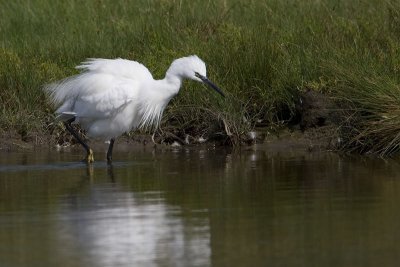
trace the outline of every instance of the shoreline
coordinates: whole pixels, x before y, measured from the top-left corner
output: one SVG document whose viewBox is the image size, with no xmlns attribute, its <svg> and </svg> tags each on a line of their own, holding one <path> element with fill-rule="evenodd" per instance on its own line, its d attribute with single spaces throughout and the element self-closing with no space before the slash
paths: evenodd
<svg viewBox="0 0 400 267">
<path fill-rule="evenodd" d="M 151 134 L 140 134 L 124 135 L 116 139 L 114 150 L 121 152 L 138 149 L 147 148 L 179 149 L 182 148 L 214 148 L 245 149 L 261 149 L 273 152 L 298 151 L 312 152 L 317 151 L 327 151 L 332 150 L 335 146 L 335 137 L 331 134 L 327 134 L 331 130 L 330 126 L 309 129 L 304 132 L 286 127 L 276 134 L 260 134 L 256 131 L 257 138 L 255 138 L 235 147 L 231 145 L 224 145 L 217 141 L 207 141 L 200 143 L 195 143 L 183 144 L 177 140 L 170 143 L 153 143 Z M 31 133 L 23 140 L 19 134 L 13 131 L 0 133 L 0 151 L 7 152 L 36 151 L 34 150 L 50 149 L 60 151 L 70 151 L 83 150 L 80 144 L 75 143 L 71 137 L 72 142 L 66 141 L 62 144 L 57 144 L 57 137 L 49 134 Z M 95 153 L 103 152 L 107 150 L 108 144 L 102 140 L 90 139 L 88 143 Z"/>
</svg>

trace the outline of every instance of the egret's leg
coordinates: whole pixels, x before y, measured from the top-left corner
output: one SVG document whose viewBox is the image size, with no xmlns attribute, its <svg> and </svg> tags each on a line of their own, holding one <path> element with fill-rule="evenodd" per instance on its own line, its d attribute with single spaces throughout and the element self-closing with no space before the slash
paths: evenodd
<svg viewBox="0 0 400 267">
<path fill-rule="evenodd" d="M 84 148 L 86 150 L 87 154 L 86 158 L 83 160 L 86 161 L 87 163 L 91 163 L 94 162 L 94 155 L 92 150 L 82 139 L 76 132 L 71 125 L 71 123 L 76 119 L 74 118 L 71 119 L 63 123 L 67 129 L 77 140 Z"/>
<path fill-rule="evenodd" d="M 115 138 L 111 138 L 110 141 L 109 147 L 107 153 L 107 162 L 110 163 L 112 162 L 112 152 L 115 140 Z"/>
</svg>

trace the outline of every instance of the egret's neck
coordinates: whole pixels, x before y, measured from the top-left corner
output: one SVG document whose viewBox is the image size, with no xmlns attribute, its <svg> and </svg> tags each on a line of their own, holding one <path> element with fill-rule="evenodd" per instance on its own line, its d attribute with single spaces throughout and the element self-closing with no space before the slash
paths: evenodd
<svg viewBox="0 0 400 267">
<path fill-rule="evenodd" d="M 162 80 L 160 80 L 165 88 L 167 90 L 171 92 L 171 94 L 176 95 L 179 91 L 180 88 L 182 84 L 182 77 L 168 71 L 164 79 Z"/>
</svg>

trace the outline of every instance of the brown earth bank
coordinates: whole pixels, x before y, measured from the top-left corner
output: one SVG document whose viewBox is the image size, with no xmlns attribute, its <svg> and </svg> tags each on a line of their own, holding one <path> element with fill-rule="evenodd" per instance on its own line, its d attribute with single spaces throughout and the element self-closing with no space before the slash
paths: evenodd
<svg viewBox="0 0 400 267">
<path fill-rule="evenodd" d="M 271 127 L 262 126 L 256 127 L 251 131 L 243 135 L 242 141 L 239 147 L 244 148 L 251 146 L 274 151 L 284 151 L 290 149 L 309 151 L 322 150 L 329 150 L 336 149 L 340 143 L 340 138 L 337 132 L 335 108 L 333 103 L 323 94 L 313 91 L 305 91 L 299 98 L 296 108 L 296 114 L 292 115 L 279 129 L 275 128 L 273 132 L 270 131 Z M 56 149 L 62 151 L 74 149 L 82 149 L 67 131 L 63 130 L 61 128 L 50 133 L 6 131 L 0 132 L 0 150 L 7 151 L 33 150 L 46 148 L 51 149 Z M 200 137 L 179 134 L 165 133 L 163 135 L 137 134 L 126 134 L 118 138 L 113 149 L 121 151 L 135 149 L 145 146 L 150 147 L 154 146 L 167 148 L 188 147 L 199 147 L 204 146 L 215 147 L 230 146 L 229 137 L 223 137 L 219 139 L 204 139 Z M 104 141 L 98 140 L 87 140 L 94 151 L 105 151 L 108 145 Z"/>
<path fill-rule="evenodd" d="M 249 139 L 238 147 L 239 149 L 248 148 L 258 148 L 268 150 L 272 152 L 303 151 L 323 151 L 335 149 L 338 139 L 334 137 L 333 129 L 330 127 L 321 127 L 307 130 L 303 132 L 299 130 L 286 127 L 277 133 L 271 134 L 264 129 L 259 129 L 248 134 L 255 137 L 253 139 Z M 81 149 L 83 154 L 83 148 L 71 138 L 60 143 L 55 136 L 36 133 L 30 133 L 28 137 L 22 140 L 20 134 L 11 131 L 0 134 L 0 151 L 14 152 L 27 151 L 31 151 L 43 149 L 52 149 L 60 151 L 64 151 L 77 150 Z M 230 147 L 218 141 L 205 141 L 189 143 L 183 143 L 178 140 L 170 142 L 164 142 L 156 138 L 154 141 L 151 135 L 138 134 L 130 136 L 126 135 L 117 138 L 113 151 L 127 151 L 147 147 L 151 148 L 153 147 L 169 149 L 209 147 L 217 148 L 218 147 Z M 95 152 L 102 152 L 106 151 L 108 144 L 101 140 L 88 140 L 88 143 Z"/>
</svg>

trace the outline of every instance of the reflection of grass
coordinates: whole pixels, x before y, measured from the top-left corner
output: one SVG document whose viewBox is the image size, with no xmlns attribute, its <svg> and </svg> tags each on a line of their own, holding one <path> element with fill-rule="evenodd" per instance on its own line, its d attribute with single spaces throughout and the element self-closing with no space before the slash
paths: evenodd
<svg viewBox="0 0 400 267">
<path fill-rule="evenodd" d="M 209 65 L 209 77 L 230 96 L 223 101 L 195 83 L 185 83 L 181 93 L 168 109 L 164 120 L 174 121 L 177 127 L 189 128 L 202 134 L 213 131 L 228 133 L 234 143 L 259 120 L 272 125 L 280 120 L 288 120 L 293 115 L 297 95 L 306 88 L 332 94 L 349 101 L 349 107 L 353 109 L 351 129 L 342 131 L 346 147 L 356 147 L 363 150 L 384 153 L 389 152 L 397 145 L 396 118 L 396 106 L 400 66 L 400 6 L 397 1 L 362 0 L 352 1 L 323 0 L 319 1 L 247 1 L 243 0 L 191 1 L 114 1 L 108 0 L 76 1 L 6 1 L 0 0 L 0 31 L 2 37 L 0 51 L 0 97 L 2 105 L 0 112 L 0 124 L 3 129 L 21 129 L 43 131 L 48 120 L 44 119 L 51 110 L 40 88 L 43 84 L 75 73 L 74 66 L 87 57 L 120 57 L 138 60 L 148 66 L 156 78 L 161 78 L 173 58 L 197 53 Z"/>
</svg>

